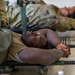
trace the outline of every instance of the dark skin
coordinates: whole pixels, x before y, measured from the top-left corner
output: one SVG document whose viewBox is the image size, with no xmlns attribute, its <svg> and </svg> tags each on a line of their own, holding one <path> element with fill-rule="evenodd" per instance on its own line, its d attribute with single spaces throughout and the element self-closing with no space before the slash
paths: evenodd
<svg viewBox="0 0 75 75">
<path fill-rule="evenodd" d="M 33 46 L 23 49 L 23 50 L 19 52 L 19 57 L 23 62 L 33 64 L 38 64 L 47 65 L 52 63 L 58 60 L 62 57 L 68 57 L 70 54 L 70 49 L 66 46 L 65 45 L 60 43 L 60 40 L 56 34 L 56 33 L 49 29 L 43 29 L 33 32 L 27 32 L 25 36 L 30 36 L 31 38 L 30 39 L 28 38 L 29 41 L 28 42 L 30 41 L 33 45 L 34 46 L 36 45 L 36 47 L 32 47 Z M 52 49 L 48 50 L 46 49 L 42 49 L 43 46 L 45 46 L 47 41 L 48 41 L 57 49 Z M 25 42 L 26 41 L 23 37 L 23 41 Z M 24 32 L 22 36 L 24 37 L 24 33 L 25 34 Z M 36 36 L 36 40 L 32 38 L 35 38 Z M 39 33 L 37 36 L 36 33 Z M 41 41 L 38 40 L 42 39 L 41 40 Z M 63 52 L 62 50 L 63 48 Z"/>
<path fill-rule="evenodd" d="M 55 34 L 56 33 L 49 29 L 41 29 L 42 30 L 34 31 L 33 33 L 32 31 L 28 31 L 28 32 L 26 32 L 26 36 L 27 36 L 27 38 L 25 42 L 27 41 L 28 44 L 27 46 L 30 46 L 30 47 L 37 47 L 37 48 L 41 48 L 42 47 L 42 48 L 46 46 L 47 41 L 52 44 L 53 46 L 56 47 L 56 45 L 60 44 L 60 40 L 57 35 Z M 23 33 L 24 34 L 24 33 Z M 50 34 L 50 35 L 49 35 Z M 25 35 L 24 35 L 25 36 Z M 53 39 L 54 39 L 54 40 Z"/>
</svg>

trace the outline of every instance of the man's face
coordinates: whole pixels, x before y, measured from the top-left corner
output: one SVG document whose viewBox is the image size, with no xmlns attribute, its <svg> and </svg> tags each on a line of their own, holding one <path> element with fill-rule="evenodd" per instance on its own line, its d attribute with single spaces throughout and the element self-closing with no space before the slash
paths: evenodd
<svg viewBox="0 0 75 75">
<path fill-rule="evenodd" d="M 68 16 L 69 12 L 68 14 L 68 8 L 66 7 L 61 8 L 59 9 L 62 15 L 64 16 Z"/>
<path fill-rule="evenodd" d="M 38 32 L 33 31 L 35 32 L 29 31 L 26 33 L 26 36 L 28 36 L 27 40 L 28 38 L 27 42 L 32 46 L 30 47 L 36 47 L 41 48 L 45 46 L 47 41 L 46 37 L 42 35 Z"/>
<path fill-rule="evenodd" d="M 63 16 L 68 16 L 68 15 L 73 13 L 75 11 L 75 7 L 68 7 L 70 8 L 66 7 L 61 8 L 59 9 Z"/>
</svg>

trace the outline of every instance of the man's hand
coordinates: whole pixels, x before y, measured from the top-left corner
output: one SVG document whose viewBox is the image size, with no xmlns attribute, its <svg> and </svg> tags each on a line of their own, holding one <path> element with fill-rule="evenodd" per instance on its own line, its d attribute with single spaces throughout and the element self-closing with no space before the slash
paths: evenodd
<svg viewBox="0 0 75 75">
<path fill-rule="evenodd" d="M 66 49 L 67 47 L 67 46 L 61 43 L 62 44 L 57 45 L 56 48 L 57 49 Z"/>
<path fill-rule="evenodd" d="M 70 53 L 70 49 L 67 45 L 66 47 L 68 47 L 66 49 L 62 49 L 63 53 L 64 51 L 63 57 L 67 57 L 66 58 L 72 53 Z"/>
<path fill-rule="evenodd" d="M 70 52 L 70 48 L 67 46 L 63 44 L 60 44 L 56 46 L 56 49 L 59 49 L 63 51 L 64 53 L 63 57 L 68 57 L 71 53 Z"/>
</svg>

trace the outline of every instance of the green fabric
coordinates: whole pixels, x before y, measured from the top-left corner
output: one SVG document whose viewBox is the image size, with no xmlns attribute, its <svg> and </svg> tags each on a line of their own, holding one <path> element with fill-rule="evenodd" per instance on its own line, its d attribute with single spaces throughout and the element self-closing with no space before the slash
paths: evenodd
<svg viewBox="0 0 75 75">
<path fill-rule="evenodd" d="M 8 29 L 0 29 L 0 64 L 4 61 L 7 55 L 8 51 L 8 49 L 10 46 L 12 39 L 11 31 Z"/>
<path fill-rule="evenodd" d="M 12 38 L 11 30 L 9 29 L 5 29 L 1 28 L 2 24 L 1 23 L 1 16 L 0 19 L 0 64 L 4 61 L 7 56 L 8 52 L 8 50 L 11 44 Z"/>
</svg>

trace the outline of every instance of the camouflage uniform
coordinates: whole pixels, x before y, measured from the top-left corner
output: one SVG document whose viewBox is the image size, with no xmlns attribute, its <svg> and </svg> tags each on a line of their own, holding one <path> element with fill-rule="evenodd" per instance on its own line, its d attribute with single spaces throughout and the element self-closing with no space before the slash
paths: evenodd
<svg viewBox="0 0 75 75">
<path fill-rule="evenodd" d="M 28 5 L 26 10 L 27 10 L 26 14 L 27 14 L 28 23 L 29 27 L 33 27 L 36 28 L 37 27 L 42 28 L 46 27 L 53 28 L 59 31 L 64 31 L 68 30 L 73 27 L 74 29 L 75 27 L 75 19 L 70 18 L 66 17 L 63 17 L 59 11 L 57 10 L 59 10 L 58 7 L 57 7 L 53 5 L 38 4 L 33 4 L 35 5 L 31 4 L 29 5 Z"/>
<path fill-rule="evenodd" d="M 63 31 L 70 30 L 68 29 L 75 28 L 75 19 L 70 18 L 66 17 L 63 17 L 59 11 L 59 8 L 53 5 L 39 4 L 28 4 L 26 8 L 27 23 L 28 27 L 31 28 L 35 29 L 38 28 L 46 28 L 46 27 L 48 28 L 52 28 L 62 32 Z M 10 27 L 20 27 L 21 29 L 21 18 L 20 13 L 20 9 L 18 6 L 15 8 L 13 8 L 12 15 L 12 22 L 13 26 Z M 14 14 L 15 12 L 15 16 Z"/>
<path fill-rule="evenodd" d="M 2 27 L 8 27 L 6 26 L 8 22 L 7 13 L 6 12 L 4 0 L 0 0 L 0 14 L 2 21 L 3 25 L 2 23 Z"/>
</svg>

